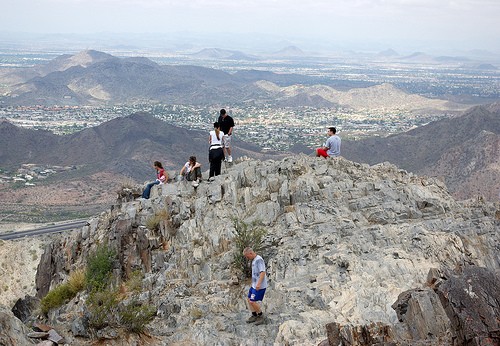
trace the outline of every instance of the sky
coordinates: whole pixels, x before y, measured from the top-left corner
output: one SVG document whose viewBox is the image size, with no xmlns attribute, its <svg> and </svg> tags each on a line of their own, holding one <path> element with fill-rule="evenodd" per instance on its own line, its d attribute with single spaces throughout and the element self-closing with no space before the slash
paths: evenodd
<svg viewBox="0 0 500 346">
<path fill-rule="evenodd" d="M 199 33 L 206 36 L 219 37 L 238 37 L 241 33 L 247 37 L 279 37 L 290 41 L 314 43 L 325 46 L 340 46 L 365 47 L 418 49 L 425 46 L 437 49 L 481 49 L 500 52 L 500 0 L 0 0 L 0 32 L 57 33 L 91 34 L 96 33 L 150 33 L 169 34 L 181 32 Z"/>
</svg>

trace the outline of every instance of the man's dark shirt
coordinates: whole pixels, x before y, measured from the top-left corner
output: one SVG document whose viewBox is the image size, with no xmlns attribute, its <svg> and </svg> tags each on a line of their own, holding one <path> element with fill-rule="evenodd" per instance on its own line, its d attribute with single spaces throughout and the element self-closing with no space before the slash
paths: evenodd
<svg viewBox="0 0 500 346">
<path fill-rule="evenodd" d="M 225 118 L 224 119 L 222 115 L 220 117 L 219 115 L 218 122 L 219 122 L 221 131 L 225 134 L 228 134 L 231 127 L 234 127 L 234 121 L 232 117 L 228 115 L 227 114 Z"/>
</svg>

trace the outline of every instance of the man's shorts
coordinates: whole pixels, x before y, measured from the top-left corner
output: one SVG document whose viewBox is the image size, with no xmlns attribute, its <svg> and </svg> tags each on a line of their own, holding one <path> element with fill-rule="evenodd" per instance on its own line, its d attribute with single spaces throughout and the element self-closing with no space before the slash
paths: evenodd
<svg viewBox="0 0 500 346">
<path fill-rule="evenodd" d="M 319 148 L 316 150 L 318 154 L 322 157 L 326 158 L 330 156 L 328 155 L 327 151 L 322 148 Z"/>
<path fill-rule="evenodd" d="M 248 295 L 249 300 L 254 302 L 257 301 L 262 301 L 266 290 L 265 288 L 263 289 L 257 290 L 252 287 L 250 287 Z"/>
<path fill-rule="evenodd" d="M 226 148 L 230 148 L 231 142 L 231 138 L 232 136 L 224 134 L 223 139 L 223 146 Z"/>
</svg>

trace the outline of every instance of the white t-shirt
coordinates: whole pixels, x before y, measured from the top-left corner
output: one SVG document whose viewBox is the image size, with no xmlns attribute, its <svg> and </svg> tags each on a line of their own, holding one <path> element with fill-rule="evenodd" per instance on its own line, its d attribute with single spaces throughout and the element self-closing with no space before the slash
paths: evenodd
<svg viewBox="0 0 500 346">
<path fill-rule="evenodd" d="M 214 146 L 218 145 L 222 146 L 223 142 L 223 138 L 224 134 L 221 130 L 219 133 L 219 138 L 218 140 L 216 135 L 215 130 L 211 131 L 210 132 L 211 140 L 211 144 L 209 145 Z"/>
<path fill-rule="evenodd" d="M 255 289 L 260 276 L 261 271 L 262 272 L 266 272 L 266 269 L 264 261 L 262 257 L 258 255 L 253 259 L 252 264 L 252 287 Z M 267 288 L 268 285 L 267 280 L 267 276 L 264 276 L 264 278 L 261 284 L 261 289 Z"/>
</svg>

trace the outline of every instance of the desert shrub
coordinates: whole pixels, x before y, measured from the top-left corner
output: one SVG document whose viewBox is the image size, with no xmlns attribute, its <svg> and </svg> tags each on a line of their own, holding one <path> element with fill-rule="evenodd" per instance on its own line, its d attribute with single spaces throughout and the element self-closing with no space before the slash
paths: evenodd
<svg viewBox="0 0 500 346">
<path fill-rule="evenodd" d="M 117 313 L 118 301 L 118 296 L 116 291 L 110 288 L 99 291 L 92 291 L 86 301 L 87 308 L 89 313 L 89 326 L 96 329 L 101 329 L 109 325 L 113 325 L 115 321 L 115 317 Z"/>
<path fill-rule="evenodd" d="M 195 320 L 199 319 L 203 317 L 203 312 L 200 308 L 196 307 L 195 307 L 190 310 L 190 316 L 191 316 L 193 320 Z"/>
<path fill-rule="evenodd" d="M 67 302 L 74 297 L 76 293 L 72 292 L 68 284 L 66 283 L 60 285 L 49 291 L 47 295 L 41 299 L 41 310 L 43 314 L 47 314 L 51 309 L 61 306 Z"/>
<path fill-rule="evenodd" d="M 254 222 L 250 225 L 238 219 L 233 219 L 233 224 L 235 228 L 236 234 L 234 239 L 235 249 L 233 260 L 233 265 L 237 270 L 241 270 L 245 277 L 251 277 L 251 268 L 249 268 L 247 259 L 243 255 L 243 250 L 247 247 L 251 247 L 255 252 L 259 252 L 262 248 L 264 238 L 266 234 L 265 229 L 261 228 L 257 222 Z"/>
<path fill-rule="evenodd" d="M 86 273 L 84 269 L 78 269 L 70 273 L 68 280 L 69 289 L 73 292 L 78 293 L 76 292 L 82 291 L 85 287 Z"/>
<path fill-rule="evenodd" d="M 37 260 L 38 256 L 37 255 L 36 250 L 32 250 L 34 249 L 30 250 L 29 249 L 30 256 L 31 254 L 31 258 L 33 261 Z"/>
<path fill-rule="evenodd" d="M 41 303 L 41 310 L 43 314 L 47 314 L 50 310 L 50 309 L 58 307 L 66 303 L 84 289 L 84 281 L 85 275 L 83 270 L 76 270 L 70 274 L 68 281 L 55 287 L 54 289 L 50 290 L 46 296 L 42 298 Z"/>
<path fill-rule="evenodd" d="M 150 217 L 149 217 L 146 222 L 146 226 L 149 230 L 158 231 L 159 229 L 160 222 L 161 220 L 155 215 Z"/>
<path fill-rule="evenodd" d="M 90 255 L 87 261 L 87 267 L 85 279 L 86 288 L 90 291 L 103 291 L 109 284 L 111 280 L 113 265 L 117 255 L 116 252 L 105 245 L 98 247 L 94 253 Z"/>
<path fill-rule="evenodd" d="M 170 217 L 170 213 L 166 209 L 162 209 L 154 214 L 154 215 L 149 217 L 146 221 L 146 227 L 151 230 L 154 231 L 158 231 L 160 228 L 160 224 L 162 221 L 166 223 L 169 228 L 171 227 Z"/>
<path fill-rule="evenodd" d="M 119 319 L 121 326 L 131 332 L 139 333 L 143 331 L 146 324 L 153 320 L 156 315 L 156 309 L 154 306 L 147 304 L 141 304 L 135 301 L 134 300 L 131 304 L 121 307 L 119 311 Z"/>
<path fill-rule="evenodd" d="M 166 209 L 162 209 L 162 210 L 156 213 L 152 216 L 147 219 L 146 223 L 146 227 L 151 230 L 156 231 L 158 231 L 160 226 L 160 222 L 162 221 L 166 221 L 168 220 L 170 216 L 167 210 Z"/>
<path fill-rule="evenodd" d="M 125 286 L 129 292 L 140 292 L 142 288 L 142 281 L 144 277 L 143 271 L 139 270 L 134 270 L 131 274 L 127 281 L 125 282 Z"/>
</svg>

